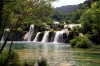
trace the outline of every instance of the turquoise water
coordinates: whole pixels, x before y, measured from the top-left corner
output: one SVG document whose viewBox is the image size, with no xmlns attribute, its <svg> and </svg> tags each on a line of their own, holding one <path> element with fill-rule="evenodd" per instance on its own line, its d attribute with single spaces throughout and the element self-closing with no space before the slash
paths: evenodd
<svg viewBox="0 0 100 66">
<path fill-rule="evenodd" d="M 83 49 L 71 48 L 69 44 L 59 43 L 49 43 L 33 42 L 14 42 L 14 45 L 13 43 L 12 49 L 16 51 L 19 55 L 20 59 L 20 61 L 29 60 L 27 61 L 42 59 L 40 58 L 45 58 L 47 61 L 49 65 L 50 66 L 55 66 L 53 65 L 59 66 L 63 66 L 67 65 L 68 66 L 67 64 L 78 66 L 100 66 L 100 46 L 91 48 L 92 49 Z M 6 44 L 6 49 L 10 47 L 9 46 L 10 42 L 8 42 L 7 46 Z"/>
<path fill-rule="evenodd" d="M 100 66 L 100 46 L 96 47 L 98 46 L 94 47 L 90 49 L 75 49 L 71 48 L 71 50 L 74 61 L 76 61 L 75 65 L 78 66 Z"/>
</svg>

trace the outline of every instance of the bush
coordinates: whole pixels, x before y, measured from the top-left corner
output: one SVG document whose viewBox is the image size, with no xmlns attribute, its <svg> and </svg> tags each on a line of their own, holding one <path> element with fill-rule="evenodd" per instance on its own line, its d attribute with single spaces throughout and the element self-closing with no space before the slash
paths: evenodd
<svg viewBox="0 0 100 66">
<path fill-rule="evenodd" d="M 2 52 L 2 54 L 0 54 L 0 66 L 2 66 L 6 60 L 8 56 L 7 52 Z"/>
<path fill-rule="evenodd" d="M 19 61 L 19 57 L 17 53 L 16 52 L 12 50 L 9 56 L 9 62 L 11 66 L 17 66 Z"/>
<path fill-rule="evenodd" d="M 62 23 L 61 23 L 56 27 L 62 29 L 64 28 L 64 24 Z"/>
<path fill-rule="evenodd" d="M 0 53 L 0 66 L 4 66 L 2 65 L 6 62 L 5 61 L 7 61 L 6 64 L 6 66 L 18 66 L 19 58 L 18 59 L 18 54 L 16 52 L 12 51 L 11 52 L 9 56 L 7 51 L 3 51 L 1 55 Z"/>
<path fill-rule="evenodd" d="M 70 40 L 70 43 L 72 47 L 75 47 L 76 45 L 76 39 L 72 39 L 74 40 Z"/>
<path fill-rule="evenodd" d="M 21 33 L 23 32 L 23 29 L 22 28 L 18 28 L 17 31 Z"/>
<path fill-rule="evenodd" d="M 49 34 L 53 34 L 55 32 L 53 30 L 49 32 Z"/>
<path fill-rule="evenodd" d="M 82 36 L 78 36 L 80 37 L 77 37 L 71 40 L 70 43 L 72 47 L 83 48 L 88 48 L 92 47 L 92 45 L 91 41 L 89 41 L 86 37 Z"/>
<path fill-rule="evenodd" d="M 37 64 L 38 62 L 38 66 L 47 66 L 47 62 L 43 57 L 42 59 L 38 60 Z"/>
<path fill-rule="evenodd" d="M 43 23 L 39 24 L 41 23 L 35 25 L 35 30 L 39 31 L 37 32 L 45 31 L 46 29 L 44 24 Z"/>
<path fill-rule="evenodd" d="M 87 39 L 82 39 L 79 43 L 78 41 L 76 47 L 81 48 L 88 48 L 92 47 L 92 43 Z"/>
</svg>

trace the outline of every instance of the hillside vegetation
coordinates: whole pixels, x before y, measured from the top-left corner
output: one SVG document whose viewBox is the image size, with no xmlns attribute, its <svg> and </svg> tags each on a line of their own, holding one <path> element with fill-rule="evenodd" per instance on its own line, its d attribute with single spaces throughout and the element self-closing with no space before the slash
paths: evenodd
<svg viewBox="0 0 100 66">
<path fill-rule="evenodd" d="M 71 12 L 73 12 L 77 9 L 78 5 L 66 5 L 68 6 L 57 7 L 53 9 L 56 11 L 57 11 L 67 14 Z"/>
<path fill-rule="evenodd" d="M 53 13 L 51 16 L 52 19 L 58 21 L 63 24 L 65 21 L 66 24 L 70 24 L 74 23 L 75 24 L 80 24 L 78 23 L 82 24 L 81 32 L 85 35 L 87 35 L 88 38 L 92 41 L 98 44 L 100 44 L 100 26 L 99 28 L 100 24 L 100 0 L 87 0 L 82 3 L 78 5 L 77 9 L 73 12 L 67 13 L 69 14 L 63 14 L 66 12 L 59 12 L 59 10 L 57 10 L 54 12 Z"/>
<path fill-rule="evenodd" d="M 78 24 L 82 24 L 81 32 L 85 35 L 85 34 L 88 35 L 88 38 L 93 41 L 97 43 L 100 43 L 100 26 L 99 28 L 100 24 L 100 1 L 98 0 L 87 0 L 82 3 L 81 3 L 78 5 L 70 5 L 65 8 L 65 6 L 62 6 L 63 9 L 60 9 L 61 10 L 66 11 L 67 14 L 64 13 L 66 12 L 61 12 L 57 10 L 54 10 L 51 5 L 51 0 L 47 2 L 44 0 L 39 1 L 41 2 L 36 1 L 32 2 L 31 0 L 30 1 L 22 0 L 18 1 L 20 0 L 12 2 L 3 2 L 3 5 L 1 10 L 0 13 L 1 14 L 0 17 L 1 22 L 0 23 L 0 39 L 2 38 L 4 31 L 4 29 L 8 28 L 11 29 L 10 34 L 8 35 L 12 34 L 11 36 L 15 35 L 13 33 L 17 30 L 19 34 L 20 32 L 22 37 L 27 31 L 28 33 L 29 27 L 32 24 L 36 25 L 35 26 L 35 31 L 37 32 L 41 31 L 45 31 L 46 30 L 45 25 L 49 25 L 51 28 L 52 30 L 53 26 L 52 25 L 54 20 L 60 22 L 60 25 L 59 25 L 53 28 L 57 29 L 59 28 L 62 29 L 64 24 L 64 23 L 69 24 L 73 24 L 71 23 Z M 1 2 L 0 5 L 2 5 Z M 59 8 L 60 8 L 59 6 L 58 10 Z M 55 0 L 52 0 L 53 1 Z M 70 8 L 71 7 L 73 8 Z M 66 10 L 63 10 L 64 9 Z M 68 10 L 70 11 L 67 11 Z"/>
</svg>

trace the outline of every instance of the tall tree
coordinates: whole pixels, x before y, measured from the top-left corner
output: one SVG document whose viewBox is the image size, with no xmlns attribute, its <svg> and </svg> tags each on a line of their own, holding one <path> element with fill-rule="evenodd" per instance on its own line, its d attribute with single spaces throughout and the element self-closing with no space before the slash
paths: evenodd
<svg viewBox="0 0 100 66">
<path fill-rule="evenodd" d="M 8 39 L 8 38 L 13 31 L 15 29 L 16 29 L 21 26 L 21 22 L 22 24 L 25 20 L 29 20 L 30 22 L 30 19 L 34 21 L 31 23 L 37 24 L 37 21 L 39 24 L 40 19 L 42 22 L 42 20 L 47 18 L 49 16 L 50 12 L 51 10 L 52 12 L 51 2 L 55 0 L 47 0 L 49 1 L 41 0 L 16 0 L 15 2 L 5 3 L 4 7 L 3 8 L 3 13 L 4 11 L 3 16 L 4 17 L 10 12 L 9 18 L 7 20 L 7 25 L 6 25 L 10 30 L 10 32 L 5 40 L 5 41 L 0 50 L 1 53 L 4 48 Z M 5 17 L 3 20 L 5 21 Z"/>
<path fill-rule="evenodd" d="M 94 2 L 92 5 L 91 10 L 92 14 L 93 24 L 92 23 L 93 27 L 93 31 L 98 37 L 99 43 L 100 41 L 100 26 L 99 28 L 100 24 L 100 1 L 96 1 L 98 2 Z"/>
<path fill-rule="evenodd" d="M 93 21 L 92 18 L 91 9 L 87 9 L 89 10 L 85 10 L 87 11 L 85 12 L 84 13 L 80 18 L 80 20 L 79 20 L 82 25 L 83 29 L 83 33 L 85 34 L 88 33 L 92 33 L 92 25 Z"/>
<path fill-rule="evenodd" d="M 0 3 L 0 32 L 1 31 L 1 32 L 0 33 L 1 34 L 0 37 L 0 41 L 2 37 L 3 30 L 2 28 L 1 30 L 2 26 L 2 22 L 3 24 L 2 19 L 2 17 L 3 13 L 2 15 L 4 3 L 3 0 L 1 0 Z"/>
</svg>

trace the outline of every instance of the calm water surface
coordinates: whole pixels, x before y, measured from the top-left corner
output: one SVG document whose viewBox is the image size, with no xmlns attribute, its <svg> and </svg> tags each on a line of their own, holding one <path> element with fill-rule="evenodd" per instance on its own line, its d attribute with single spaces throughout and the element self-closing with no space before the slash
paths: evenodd
<svg viewBox="0 0 100 66">
<path fill-rule="evenodd" d="M 53 65 L 58 66 L 66 66 L 70 65 L 81 66 L 100 66 L 100 46 L 89 49 L 83 49 L 71 48 L 69 44 L 65 43 L 67 44 L 61 43 L 49 43 L 33 42 L 14 42 L 12 49 L 16 51 L 17 51 L 18 55 L 19 53 L 20 61 L 22 61 L 29 60 L 27 61 L 37 60 L 43 58 L 45 58 L 47 61 L 49 65 L 50 66 L 55 66 Z M 6 48 L 8 48 L 10 43 L 9 41 L 8 44 L 7 43 Z"/>
</svg>

